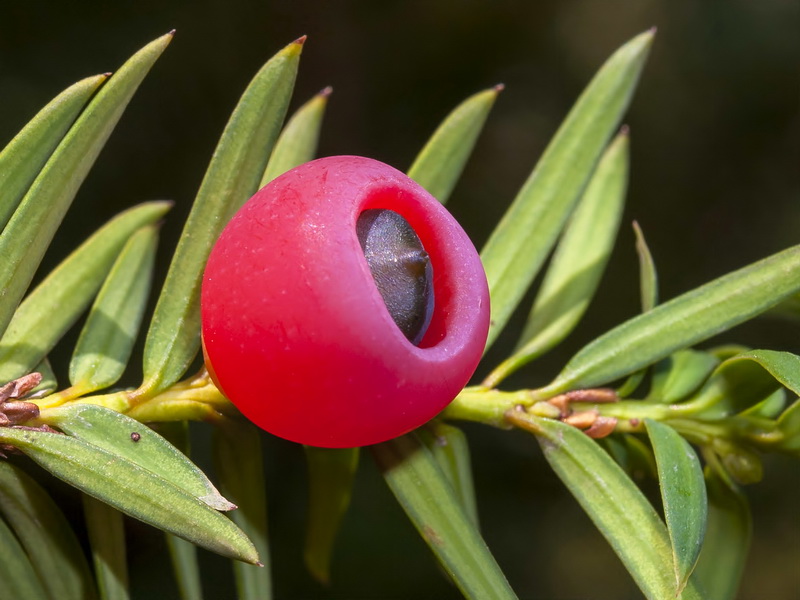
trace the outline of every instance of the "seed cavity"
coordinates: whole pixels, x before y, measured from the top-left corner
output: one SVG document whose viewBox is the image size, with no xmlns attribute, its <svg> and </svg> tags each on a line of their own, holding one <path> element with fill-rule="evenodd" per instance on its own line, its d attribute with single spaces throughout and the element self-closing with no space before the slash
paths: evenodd
<svg viewBox="0 0 800 600">
<path fill-rule="evenodd" d="M 430 259 L 415 231 L 401 215 L 389 209 L 367 209 L 360 214 L 356 226 L 356 233 L 376 285 L 391 316 L 398 327 L 411 343 L 418 345 L 424 336 L 430 323 L 434 306 L 433 271 Z"/>
</svg>

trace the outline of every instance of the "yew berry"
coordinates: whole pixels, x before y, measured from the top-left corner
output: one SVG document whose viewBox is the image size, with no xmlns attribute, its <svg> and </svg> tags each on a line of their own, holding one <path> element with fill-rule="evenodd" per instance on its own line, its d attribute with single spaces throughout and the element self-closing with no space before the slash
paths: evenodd
<svg viewBox="0 0 800 600">
<path fill-rule="evenodd" d="M 201 299 L 203 341 L 207 364 L 217 386 L 250 420 L 267 431 L 293 441 L 323 447 L 352 447 L 382 442 L 412 430 L 435 416 L 458 394 L 474 372 L 484 348 L 489 324 L 488 288 L 480 260 L 469 238 L 448 212 L 418 184 L 388 165 L 363 157 L 341 156 L 312 161 L 283 174 L 261 190 L 232 218 L 213 248 L 204 274 Z"/>
</svg>

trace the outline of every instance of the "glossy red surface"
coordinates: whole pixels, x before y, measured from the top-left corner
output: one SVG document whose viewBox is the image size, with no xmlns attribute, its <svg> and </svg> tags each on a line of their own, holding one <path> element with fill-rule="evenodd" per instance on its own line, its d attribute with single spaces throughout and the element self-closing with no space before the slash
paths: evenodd
<svg viewBox="0 0 800 600">
<path fill-rule="evenodd" d="M 385 441 L 420 426 L 441 411 L 470 379 L 482 355 L 489 324 L 489 297 L 485 275 L 475 248 L 452 216 L 420 186 L 392 167 L 371 159 L 349 156 L 318 159 L 287 172 L 258 192 L 231 220 L 213 249 L 206 268 L 202 290 L 202 329 L 207 360 L 211 363 L 218 386 L 247 418 L 271 433 L 296 442 L 325 447 L 361 446 Z M 356 235 L 355 224 L 359 214 L 369 208 L 386 208 L 401 213 L 418 235 L 433 265 L 435 305 L 431 324 L 418 347 L 409 342 L 394 323 L 374 283 Z"/>
</svg>

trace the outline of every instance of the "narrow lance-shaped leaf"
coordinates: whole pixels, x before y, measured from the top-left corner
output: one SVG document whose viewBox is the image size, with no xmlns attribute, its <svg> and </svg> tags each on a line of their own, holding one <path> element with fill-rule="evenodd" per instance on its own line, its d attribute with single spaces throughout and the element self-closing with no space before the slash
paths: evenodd
<svg viewBox="0 0 800 600">
<path fill-rule="evenodd" d="M 490 111 L 498 95 L 504 89 L 501 84 L 490 89 L 480 92 L 466 99 L 453 110 L 439 126 L 415 159 L 408 171 L 408 176 L 412 178 L 442 203 L 446 203 L 462 172 L 469 158 Z"/>
<path fill-rule="evenodd" d="M 269 600 L 272 596 L 271 568 L 267 526 L 267 500 L 260 430 L 249 423 L 241 423 L 228 420 L 219 422 L 214 432 L 212 448 L 215 468 L 222 491 L 237 503 L 239 508 L 232 513 L 233 520 L 251 540 L 263 564 L 258 567 L 237 562 L 234 566 L 238 600 Z"/>
<path fill-rule="evenodd" d="M 40 600 L 47 597 L 46 591 L 19 541 L 5 522 L 0 518 L 0 545 L 3 549 L 3 560 L 0 560 L 0 598 L 12 598 L 16 600 Z"/>
<path fill-rule="evenodd" d="M 192 543 L 167 532 L 165 535 L 175 574 L 176 583 L 179 590 L 181 600 L 202 600 L 202 584 L 196 546 Z"/>
<path fill-rule="evenodd" d="M 640 283 L 640 292 L 642 312 L 647 312 L 655 308 L 658 302 L 658 281 L 655 263 L 640 226 L 635 220 L 633 226 L 636 238 L 636 248 L 639 261 Z"/>
<path fill-rule="evenodd" d="M 653 600 L 663 600 L 668 598 L 697 599 L 701 597 L 691 580 L 680 596 L 676 594 L 676 586 L 673 574 L 671 548 L 667 529 L 652 506 L 631 479 L 598 444 L 578 429 L 559 421 L 541 418 L 521 412 L 510 412 L 507 417 L 510 422 L 535 434 L 547 461 L 609 543 L 645 596 Z"/>
<path fill-rule="evenodd" d="M 740 413 L 741 415 L 768 419 L 772 420 L 776 418 L 782 413 L 786 406 L 787 398 L 787 391 L 783 388 L 779 388 L 769 395 L 763 400 L 753 405 Z"/>
<path fill-rule="evenodd" d="M 658 296 L 657 273 L 653 259 L 641 229 L 635 220 L 633 226 L 636 238 L 636 249 L 639 261 L 640 285 L 640 295 L 642 312 L 647 312 L 655 307 L 658 302 Z M 642 369 L 631 374 L 616 392 L 623 399 L 636 391 L 646 375 L 647 369 Z"/>
<path fill-rule="evenodd" d="M 800 290 L 800 246 L 795 246 L 722 277 L 682 295 L 618 326 L 586 346 L 573 357 L 554 381 L 536 394 L 545 396 L 555 394 L 571 388 L 590 387 L 605 384 L 664 358 L 676 350 L 690 346 L 741 323 L 773 306 L 787 296 Z"/>
<path fill-rule="evenodd" d="M 479 527 L 479 517 L 473 480 L 470 453 L 467 439 L 463 432 L 458 428 L 440 421 L 429 423 L 425 428 L 417 429 L 417 435 L 431 452 L 436 460 L 439 467 L 449 480 L 467 515 L 475 526 Z"/>
<path fill-rule="evenodd" d="M 105 74 L 87 78 L 77 82 L 59 94 L 36 115 L 8 144 L 0 153 L 0 232 L 4 228 L 13 212 L 40 170 L 64 136 L 92 95 L 109 76 Z"/>
<path fill-rule="evenodd" d="M 129 580 L 123 515 L 119 511 L 105 503 L 86 494 L 82 494 L 85 520 L 101 600 L 129 600 Z"/>
<path fill-rule="evenodd" d="M 316 153 L 323 117 L 332 89 L 328 86 L 298 109 L 286 124 L 276 142 L 268 163 L 261 180 L 259 188 L 264 186 L 276 177 L 297 166 L 313 159 Z"/>
<path fill-rule="evenodd" d="M 706 475 L 709 502 L 708 523 L 706 536 L 696 568 L 695 575 L 710 600 L 734 600 L 737 596 L 737 592 L 749 552 L 752 529 L 752 519 L 748 501 L 742 490 L 726 475 L 721 475 L 717 470 L 706 467 Z"/>
<path fill-rule="evenodd" d="M 150 395 L 162 390 L 178 380 L 186 371 L 200 347 L 199 295 L 202 273 L 212 246 L 232 215 L 256 190 L 285 116 L 294 83 L 304 37 L 286 47 L 263 66 L 248 86 L 230 118 L 218 144 L 196 197 L 173 258 L 151 322 L 145 345 L 143 393 Z"/>
<path fill-rule="evenodd" d="M 586 309 L 600 281 L 617 235 L 627 185 L 628 171 L 628 135 L 625 129 L 611 144 L 601 159 L 576 210 L 571 217 L 545 276 L 528 321 L 520 338 L 521 352 L 528 359 L 538 355 L 557 344 L 576 326 Z"/>
<path fill-rule="evenodd" d="M 635 481 L 641 481 L 648 477 L 657 478 L 657 469 L 651 448 L 631 433 L 618 435 L 608 436 L 598 440 L 599 444 L 604 447 L 625 472 Z"/>
<path fill-rule="evenodd" d="M 151 67 L 172 39 L 172 34 L 167 34 L 146 46 L 125 63 L 119 70 L 97 93 L 58 146 L 35 180 L 0 236 L 0 288 L 5 292 L 0 301 L 0 334 L 4 332 L 18 304 L 26 291 L 49 244 L 84 179 L 132 96 Z"/>
<path fill-rule="evenodd" d="M 61 434 L 14 428 L 1 428 L 0 443 L 10 444 L 18 448 L 41 466 L 57 477 L 84 492 L 115 507 L 122 512 L 165 531 L 170 532 L 218 554 L 256 564 L 258 560 L 257 552 L 245 535 L 226 517 L 167 480 L 123 457 L 77 438 Z"/>
<path fill-rule="evenodd" d="M 5 334 L 0 340 L 0 380 L 6 381 L 27 373 L 44 358 L 84 311 L 103 282 L 121 250 L 134 232 L 162 217 L 171 205 L 166 202 L 150 202 L 128 210 L 118 215 L 97 231 L 52 271 L 31 293 L 18 308 Z"/>
<path fill-rule="evenodd" d="M 371 447 L 374 456 L 390 488 L 419 532 L 466 598 L 509 599 L 517 598 L 476 528 L 470 521 L 456 496 L 450 483 L 440 469 L 431 453 L 412 433 Z"/>
<path fill-rule="evenodd" d="M 96 598 L 92 575 L 79 542 L 68 521 L 54 501 L 32 478 L 16 467 L 5 461 L 0 463 L 0 512 L 21 543 L 46 592 L 46 598 L 53 600 L 91 600 Z"/>
<path fill-rule="evenodd" d="M 645 423 L 652 445 L 658 469 L 658 476 L 667 527 L 671 542 L 677 593 L 683 589 L 696 565 L 706 530 L 707 508 L 707 499 L 705 482 L 702 469 L 697 455 L 688 442 L 669 426 L 647 418 Z"/>
<path fill-rule="evenodd" d="M 330 582 L 330 565 L 335 539 L 350 502 L 359 456 L 360 448 L 348 448 L 334 449 L 305 446 L 309 477 L 309 505 L 304 553 L 305 564 L 311 574 L 319 581 L 326 584 Z"/>
<path fill-rule="evenodd" d="M 492 321 L 487 348 L 491 345 L 505 325 L 553 246 L 603 150 L 611 137 L 628 105 L 651 44 L 654 33 L 646 32 L 636 37 L 622 47 L 606 62 L 583 93 L 563 123 L 514 201 L 489 239 L 481 254 L 487 274 L 492 302 Z"/>
<path fill-rule="evenodd" d="M 742 412 L 772 395 L 783 385 L 794 391 L 800 388 L 800 357 L 791 353 L 765 350 L 754 350 L 728 358 L 718 366 L 703 386 L 693 397 L 681 405 L 688 414 L 702 414 L 704 418 L 723 418 Z"/>
<path fill-rule="evenodd" d="M 800 395 L 800 356 L 789 352 L 785 352 L 769 350 L 753 350 L 735 357 L 736 360 L 752 360 L 760 365 L 776 379 L 779 383 L 792 391 L 796 394 Z"/>
<path fill-rule="evenodd" d="M 168 481 L 214 509 L 223 511 L 235 509 L 235 505 L 223 498 L 204 473 L 181 452 L 160 435 L 142 423 L 108 408 L 91 404 L 74 403 L 46 411 L 47 422 L 67 433 L 93 445 L 126 459 Z"/>
<path fill-rule="evenodd" d="M 69 374 L 71 384 L 86 393 L 111 386 L 122 376 L 130 356 L 147 302 L 153 270 L 157 240 L 157 227 L 151 226 L 141 229 L 132 236 L 121 252 L 99 292 L 76 345 L 70 365 Z"/>
<path fill-rule="evenodd" d="M 202 600 L 202 584 L 196 546 L 189 542 L 172 534 L 166 533 L 165 535 L 181 600 Z M 185 421 L 173 421 L 158 424 L 158 432 L 185 455 L 190 456 L 189 424 Z"/>
<path fill-rule="evenodd" d="M 492 387 L 525 364 L 556 346 L 576 327 L 588 307 L 600 282 L 617 236 L 627 186 L 628 172 L 628 135 L 625 129 L 609 146 L 597 166 L 579 204 L 570 219 L 559 243 L 519 340 L 518 349 L 491 374 L 484 385 Z"/>
<path fill-rule="evenodd" d="M 664 404 L 671 404 L 684 399 L 699 389 L 719 364 L 719 359 L 710 353 L 689 349 L 677 351 L 654 366 L 651 386 L 646 400 Z"/>
</svg>

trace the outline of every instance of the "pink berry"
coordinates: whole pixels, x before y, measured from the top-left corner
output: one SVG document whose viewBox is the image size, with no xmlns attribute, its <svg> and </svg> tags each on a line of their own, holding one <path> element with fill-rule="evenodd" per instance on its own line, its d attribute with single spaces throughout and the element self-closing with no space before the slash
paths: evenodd
<svg viewBox="0 0 800 600">
<path fill-rule="evenodd" d="M 422 425 L 442 410 L 467 384 L 481 357 L 489 326 L 489 292 L 481 262 L 469 238 L 448 212 L 418 184 L 388 165 L 363 157 L 343 156 L 318 159 L 287 172 L 258 192 L 230 221 L 212 250 L 204 275 L 201 300 L 203 341 L 207 365 L 221 391 L 254 423 L 273 434 L 296 442 L 323 447 L 363 446 L 391 439 Z M 369 209 L 393 210 L 385 219 Z M 395 247 L 400 265 L 394 268 L 392 253 Z M 432 302 L 428 290 L 432 279 Z"/>
</svg>

